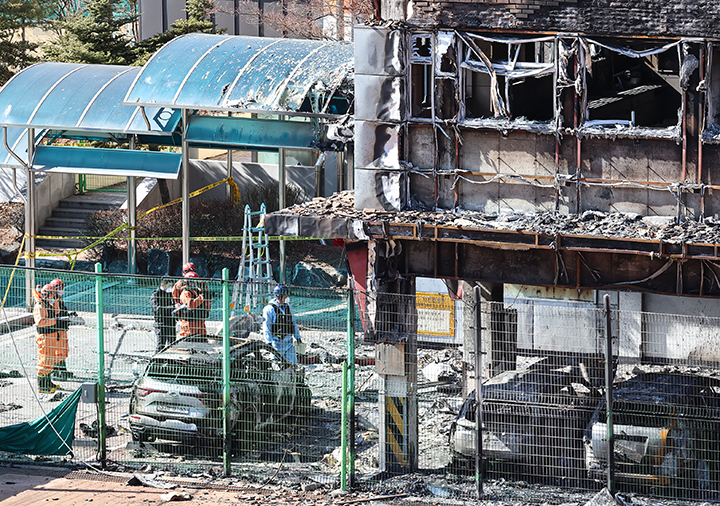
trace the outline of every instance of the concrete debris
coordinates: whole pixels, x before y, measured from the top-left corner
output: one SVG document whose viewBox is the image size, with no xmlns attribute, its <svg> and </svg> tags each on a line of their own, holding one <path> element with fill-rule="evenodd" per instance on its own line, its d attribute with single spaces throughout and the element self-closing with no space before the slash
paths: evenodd
<svg viewBox="0 0 720 506">
<path fill-rule="evenodd" d="M 603 488 L 600 492 L 595 495 L 592 499 L 585 504 L 585 506 L 622 506 L 623 503 L 616 500 L 611 494 L 607 488 Z"/>
<path fill-rule="evenodd" d="M 587 211 L 580 215 L 562 215 L 551 212 L 521 214 L 517 213 L 502 214 L 463 210 L 428 210 L 414 209 L 395 212 L 376 211 L 368 209 L 354 210 L 354 192 L 343 191 L 326 198 L 318 198 L 283 210 L 282 214 L 330 219 L 349 219 L 370 222 L 384 222 L 447 227 L 461 229 L 485 229 L 529 232 L 550 235 L 574 235 L 616 238 L 654 240 L 670 243 L 720 244 L 720 221 L 709 216 L 702 221 L 685 220 L 678 224 L 675 216 L 641 216 L 636 213 L 608 213 L 597 211 Z"/>
<path fill-rule="evenodd" d="M 457 377 L 456 373 L 449 364 L 443 363 L 431 363 L 423 368 L 422 371 L 423 376 L 432 382 L 445 381 L 454 381 Z"/>
<path fill-rule="evenodd" d="M 128 481 L 126 484 L 129 486 L 143 486 L 161 489 L 172 489 L 177 487 L 177 485 L 173 483 L 159 481 L 155 479 L 155 475 L 153 474 L 146 476 L 139 473 L 134 473 L 132 477 Z"/>
<path fill-rule="evenodd" d="M 162 495 L 160 497 L 162 500 L 167 502 L 174 501 L 187 501 L 192 500 L 192 495 L 186 492 L 170 492 Z"/>
</svg>

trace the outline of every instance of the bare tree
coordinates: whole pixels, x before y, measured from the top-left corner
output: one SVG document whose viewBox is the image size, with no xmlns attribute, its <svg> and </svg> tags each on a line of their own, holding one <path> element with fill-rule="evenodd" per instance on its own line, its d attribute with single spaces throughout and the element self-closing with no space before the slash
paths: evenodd
<svg viewBox="0 0 720 506">
<path fill-rule="evenodd" d="M 220 4 L 216 3 L 212 13 L 223 13 L 241 17 L 248 24 L 257 24 L 261 37 L 266 26 L 286 36 L 297 38 L 332 40 L 343 40 L 351 38 L 350 27 L 371 18 L 373 11 L 372 0 L 282 0 L 275 2 L 240 0 L 236 10 L 228 8 L 226 3 Z"/>
</svg>

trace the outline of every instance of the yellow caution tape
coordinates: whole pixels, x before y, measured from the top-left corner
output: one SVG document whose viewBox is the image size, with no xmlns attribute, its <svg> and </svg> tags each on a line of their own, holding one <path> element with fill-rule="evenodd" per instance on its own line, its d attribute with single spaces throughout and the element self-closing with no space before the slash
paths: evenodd
<svg viewBox="0 0 720 506">
<path fill-rule="evenodd" d="M 65 240 L 71 239 L 80 240 L 95 240 L 91 244 L 80 249 L 67 250 L 61 253 L 47 253 L 25 252 L 25 258 L 50 257 L 62 255 L 68 258 L 71 270 L 74 268 L 78 255 L 95 247 L 106 241 L 113 238 L 123 230 L 136 230 L 136 226 L 131 228 L 127 222 L 102 236 L 58 236 L 40 235 L 23 237 L 23 245 L 26 238 L 32 237 L 40 239 Z M 238 187 L 231 176 L 220 181 L 211 184 L 190 193 L 188 197 L 192 198 L 226 183 L 230 186 L 233 200 L 237 204 L 241 202 L 241 195 Z M 190 237 L 189 241 L 200 242 L 235 242 L 242 241 L 242 236 L 222 236 L 220 237 Z M 297 236 L 265 236 L 268 241 L 320 240 L 322 238 Z M 182 202 L 182 196 L 169 202 L 153 208 L 138 216 L 138 220 L 156 211 Z M 141 241 L 182 241 L 183 237 L 159 237 L 137 238 L 132 240 Z M 22 246 L 17 258 L 16 265 L 22 255 Z M 123 237 L 115 239 L 125 241 L 131 239 Z"/>
</svg>

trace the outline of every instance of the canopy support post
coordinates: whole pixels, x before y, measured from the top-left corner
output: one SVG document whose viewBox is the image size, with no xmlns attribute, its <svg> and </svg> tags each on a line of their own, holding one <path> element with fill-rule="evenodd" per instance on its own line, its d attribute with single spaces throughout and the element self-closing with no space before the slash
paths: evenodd
<svg viewBox="0 0 720 506">
<path fill-rule="evenodd" d="M 278 176 L 279 192 L 278 196 L 279 200 L 279 209 L 281 210 L 286 207 L 286 194 L 285 190 L 286 186 L 286 159 L 285 148 L 279 148 L 278 153 Z M 280 268 L 279 279 L 280 284 L 286 284 L 286 247 L 285 240 L 280 239 L 279 244 Z"/>
<path fill-rule="evenodd" d="M 129 236 L 127 248 L 128 260 L 128 274 L 134 274 L 137 272 L 136 243 L 137 209 L 137 203 L 136 180 L 135 176 L 127 176 L 127 206 L 129 230 Z M 136 139 L 134 135 L 129 139 L 129 149 L 132 150 L 136 149 Z"/>
<path fill-rule="evenodd" d="M 189 153 L 189 144 L 187 140 L 188 122 L 188 113 L 187 109 L 182 109 L 183 130 L 182 151 L 182 167 L 181 186 L 182 208 L 182 264 L 189 262 L 190 252 L 189 228 L 190 220 L 189 183 L 189 165 L 188 161 Z"/>
<path fill-rule="evenodd" d="M 35 258 L 35 237 L 37 228 L 36 223 L 36 208 L 35 181 L 35 174 L 32 168 L 35 149 L 35 132 L 34 128 L 29 128 L 27 132 L 28 140 L 27 158 L 28 162 L 26 167 L 27 175 L 27 200 L 25 208 L 25 223 L 26 245 L 25 265 L 29 268 L 26 272 L 26 303 L 28 308 L 32 308 L 34 304 L 32 292 L 35 286 L 35 274 L 34 269 L 36 265 Z"/>
</svg>

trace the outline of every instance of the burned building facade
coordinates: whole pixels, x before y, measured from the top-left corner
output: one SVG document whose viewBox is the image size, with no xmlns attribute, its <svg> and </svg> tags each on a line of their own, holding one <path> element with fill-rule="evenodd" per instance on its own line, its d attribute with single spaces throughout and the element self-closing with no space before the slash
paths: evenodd
<svg viewBox="0 0 720 506">
<path fill-rule="evenodd" d="M 356 70 L 356 80 L 355 209 L 400 212 L 410 209 L 475 213 L 479 221 L 464 224 L 465 232 L 443 230 L 437 238 L 448 242 L 427 266 L 414 270 L 417 274 L 513 283 L 512 267 L 486 275 L 483 264 L 512 262 L 512 250 L 533 250 L 544 273 L 517 273 L 537 284 L 589 289 L 644 279 L 664 265 L 662 258 L 682 258 L 682 272 L 671 268 L 641 286 L 651 291 L 703 296 L 720 294 L 703 281 L 716 258 L 712 241 L 696 237 L 658 238 L 649 232 L 633 238 L 623 231 L 598 234 L 583 226 L 538 238 L 476 235 L 468 229 L 497 228 L 491 221 L 541 213 L 551 215 L 547 220 L 593 213 L 616 214 L 619 221 L 645 219 L 645 223 L 684 225 L 690 222 L 712 225 L 720 212 L 720 203 L 715 197 L 720 137 L 720 58 L 717 23 L 720 9 L 715 3 L 649 2 L 518 1 L 486 2 L 415 2 L 384 5 L 383 18 L 404 16 L 402 27 L 358 27 L 356 34 Z M 457 243 L 493 246 L 503 243 L 502 254 L 472 254 Z M 416 240 L 411 247 L 424 251 L 422 232 L 397 231 Z M 616 263 L 634 265 L 626 275 L 612 270 Z M 462 258 L 456 265 L 445 265 L 444 258 Z M 522 227 L 523 232 L 537 232 L 537 227 Z M 583 259 L 571 252 L 584 250 Z M 483 257 L 481 265 L 471 259 Z"/>
<path fill-rule="evenodd" d="M 417 277 L 444 278 L 452 288 L 481 284 L 485 299 L 502 304 L 507 285 L 528 287 L 549 297 L 599 301 L 601 293 L 612 293 L 614 307 L 641 311 L 717 316 L 720 290 L 720 4 L 712 1 L 646 0 L 565 0 L 409 1 L 382 1 L 375 25 L 355 28 L 354 194 L 329 205 L 319 201 L 268 218 L 269 233 L 346 239 L 355 285 L 366 294 L 359 301 L 366 339 L 377 341 L 378 371 L 384 382 L 380 403 L 395 395 L 405 400 L 405 449 L 400 467 L 414 468 L 417 408 L 413 395 L 416 380 L 415 317 L 411 301 L 401 295 L 414 294 Z M 641 344 L 642 322 L 619 344 L 626 356 L 642 357 L 652 348 L 660 359 L 675 358 L 672 344 L 654 347 Z M 383 468 L 393 467 L 391 451 L 380 458 Z"/>
</svg>

